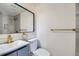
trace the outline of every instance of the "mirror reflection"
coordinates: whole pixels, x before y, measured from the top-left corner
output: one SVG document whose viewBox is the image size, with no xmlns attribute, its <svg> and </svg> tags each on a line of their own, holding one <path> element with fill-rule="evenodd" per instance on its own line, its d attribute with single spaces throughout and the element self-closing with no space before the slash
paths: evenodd
<svg viewBox="0 0 79 59">
<path fill-rule="evenodd" d="M 14 33 L 27 32 L 33 32 L 34 28 L 32 27 L 34 27 L 33 23 L 34 19 L 33 18 L 33 14 L 30 12 L 26 10 L 15 4 L 9 3 L 3 3 L 1 4 L 0 2 L 0 34 L 5 34 Z"/>
</svg>

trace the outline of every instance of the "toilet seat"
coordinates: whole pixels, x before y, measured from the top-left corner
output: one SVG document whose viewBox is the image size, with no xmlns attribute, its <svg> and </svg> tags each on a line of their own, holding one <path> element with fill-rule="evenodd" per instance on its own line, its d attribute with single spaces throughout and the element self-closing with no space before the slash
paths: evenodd
<svg viewBox="0 0 79 59">
<path fill-rule="evenodd" d="M 38 49 L 32 53 L 36 56 L 49 56 L 50 55 L 48 51 L 42 48 L 40 48 Z"/>
</svg>

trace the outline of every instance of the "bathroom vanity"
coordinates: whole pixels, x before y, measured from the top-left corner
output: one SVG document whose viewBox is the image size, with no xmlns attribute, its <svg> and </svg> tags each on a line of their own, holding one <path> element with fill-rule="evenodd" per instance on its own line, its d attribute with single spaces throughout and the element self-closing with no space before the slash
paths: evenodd
<svg viewBox="0 0 79 59">
<path fill-rule="evenodd" d="M 16 41 L 12 42 L 14 43 L 4 44 L 0 45 L 0 55 L 3 56 L 29 56 L 29 42 L 27 42 L 22 40 L 18 40 Z"/>
</svg>

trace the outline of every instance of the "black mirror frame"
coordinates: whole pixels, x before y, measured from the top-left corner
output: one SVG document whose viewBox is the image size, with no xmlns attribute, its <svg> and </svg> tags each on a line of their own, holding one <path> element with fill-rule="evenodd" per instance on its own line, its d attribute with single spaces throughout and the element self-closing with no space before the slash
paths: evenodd
<svg viewBox="0 0 79 59">
<path fill-rule="evenodd" d="M 26 10 L 31 13 L 33 14 L 33 32 L 35 32 L 35 13 L 22 6 L 17 3 L 13 3 L 16 5 L 24 9 L 25 10 Z"/>
</svg>

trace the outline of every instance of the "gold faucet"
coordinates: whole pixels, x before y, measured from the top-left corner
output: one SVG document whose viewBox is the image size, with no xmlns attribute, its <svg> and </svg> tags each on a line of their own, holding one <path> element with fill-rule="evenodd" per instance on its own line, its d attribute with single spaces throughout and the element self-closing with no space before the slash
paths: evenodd
<svg viewBox="0 0 79 59">
<path fill-rule="evenodd" d="M 12 42 L 12 38 L 11 35 L 8 35 L 6 42 L 7 44 L 8 42 L 8 44 Z"/>
</svg>

